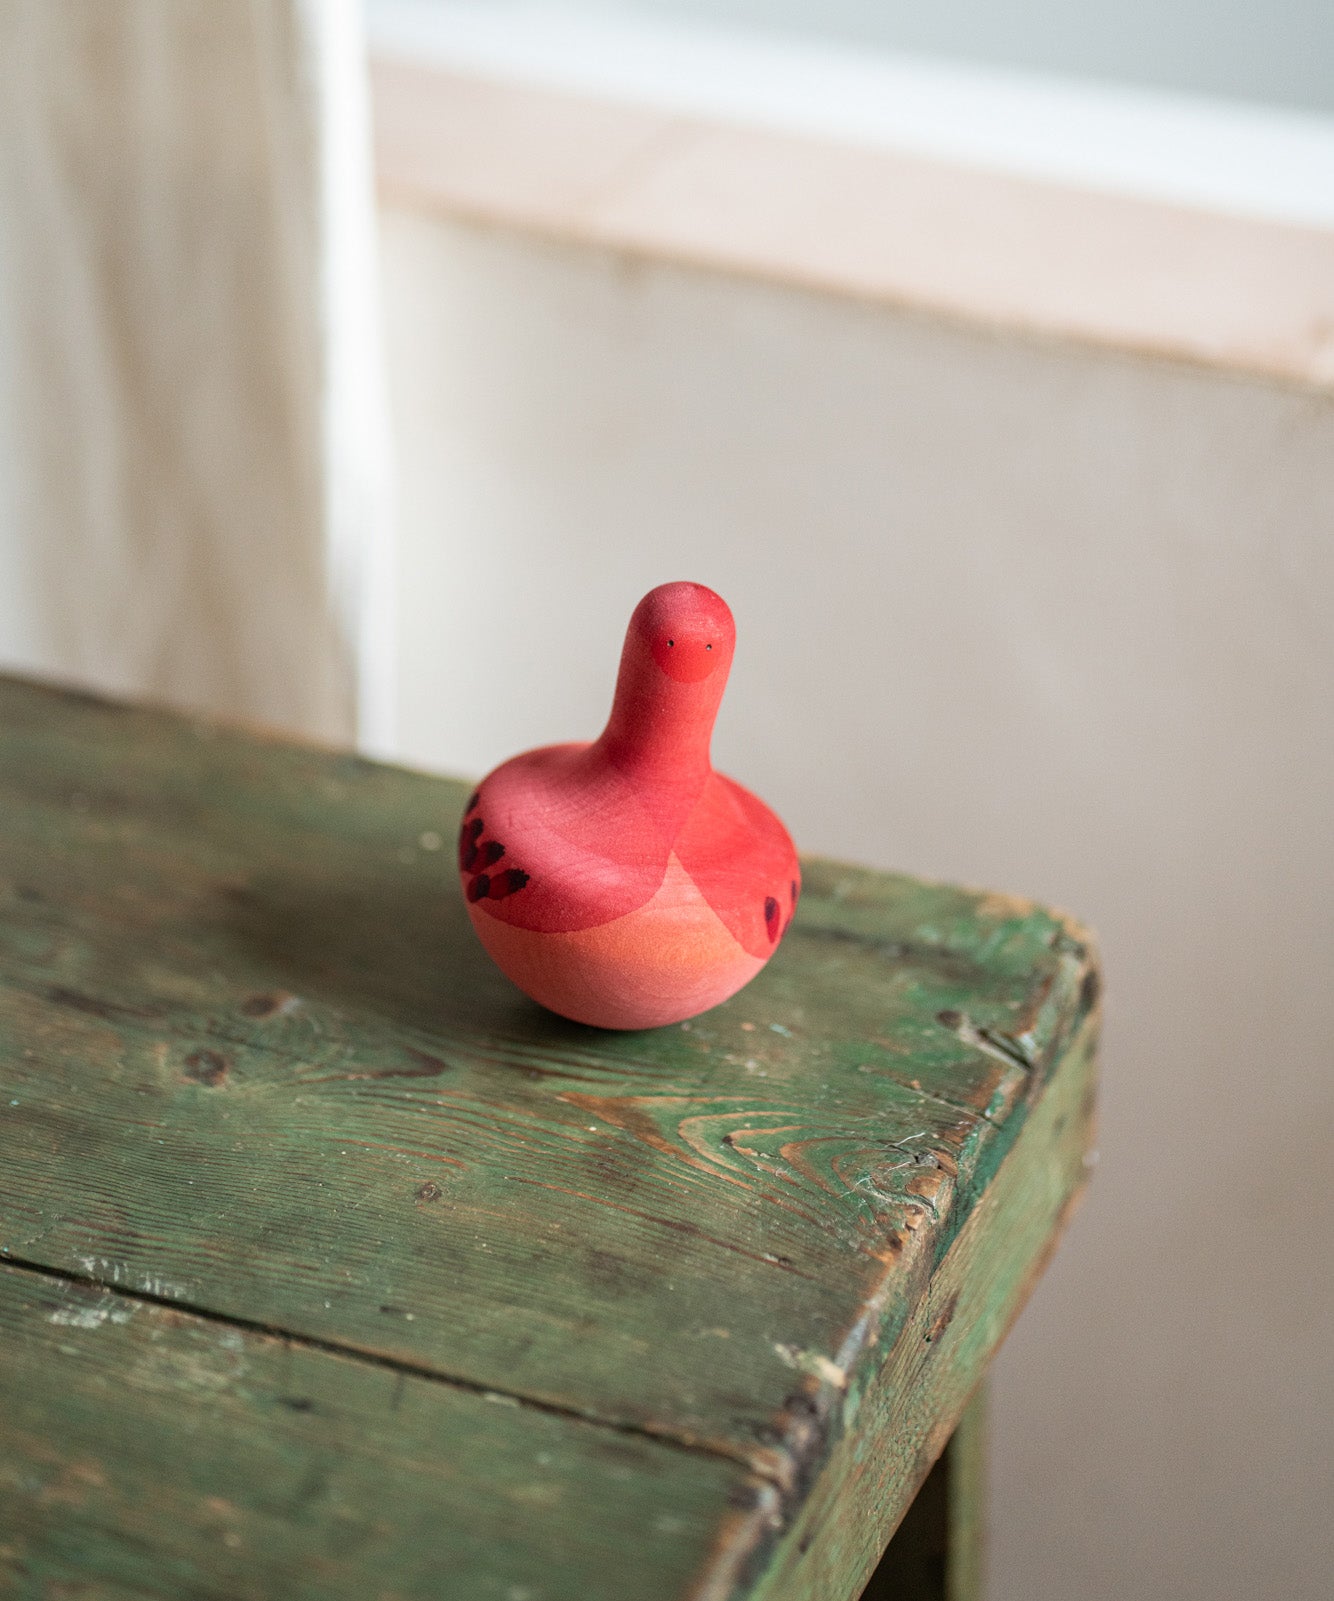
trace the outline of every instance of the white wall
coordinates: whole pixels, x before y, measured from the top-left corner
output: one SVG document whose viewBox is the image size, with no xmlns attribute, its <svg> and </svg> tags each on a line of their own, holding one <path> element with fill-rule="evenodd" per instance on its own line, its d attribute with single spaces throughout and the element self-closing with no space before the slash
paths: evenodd
<svg viewBox="0 0 1334 1601">
<path fill-rule="evenodd" d="M 1138 0 L 936 0 L 929 5 L 913 0 L 579 0 L 578 10 L 730 22 L 833 39 L 880 49 L 938 54 L 950 58 L 1329 111 L 1334 109 L 1334 9 L 1321 0 Z M 562 10 L 571 0 L 555 0 Z"/>
<path fill-rule="evenodd" d="M 1331 1148 L 1334 1135 L 1334 741 L 1330 740 L 1334 663 L 1334 395 L 1068 346 L 1019 342 L 882 309 L 389 211 L 382 222 L 391 378 L 401 479 L 400 736 L 405 758 L 474 773 L 525 745 L 598 731 L 627 614 L 644 589 L 672 577 L 708 581 L 733 603 L 741 638 L 715 756 L 782 810 L 803 849 L 1033 894 L 1068 907 L 1101 930 L 1110 982 L 1101 1163 L 1090 1200 L 998 1364 L 995 1413 L 993 1601 L 1325 1597 L 1334 1557 Z"/>
</svg>

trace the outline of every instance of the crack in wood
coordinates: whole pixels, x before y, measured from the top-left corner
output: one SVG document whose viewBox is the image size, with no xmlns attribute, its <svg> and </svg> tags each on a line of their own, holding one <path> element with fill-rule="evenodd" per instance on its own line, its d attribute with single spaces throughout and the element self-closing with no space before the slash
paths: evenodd
<svg viewBox="0 0 1334 1601">
<path fill-rule="evenodd" d="M 1037 1064 L 1021 1043 L 1003 1032 L 988 1026 L 978 1026 L 967 1014 L 952 1010 L 943 1010 L 937 1014 L 937 1020 L 964 1042 L 989 1055 L 1018 1067 L 1026 1073 L 1031 1073 Z"/>
<path fill-rule="evenodd" d="M 705 1441 L 649 1422 L 633 1423 L 519 1392 L 500 1390 L 495 1386 L 348 1343 L 293 1331 L 267 1322 L 217 1310 L 195 1302 L 18 1257 L 6 1251 L 0 1254 L 0 1268 L 9 1268 L 68 1285 L 97 1290 L 126 1301 L 184 1313 L 215 1326 L 278 1341 L 295 1348 L 317 1352 L 380 1368 L 396 1375 L 400 1384 L 411 1377 L 490 1399 L 496 1399 L 622 1435 L 651 1440 L 692 1455 L 734 1462 L 781 1491 L 791 1477 L 764 1455 L 736 1449 L 724 1441 Z"/>
</svg>

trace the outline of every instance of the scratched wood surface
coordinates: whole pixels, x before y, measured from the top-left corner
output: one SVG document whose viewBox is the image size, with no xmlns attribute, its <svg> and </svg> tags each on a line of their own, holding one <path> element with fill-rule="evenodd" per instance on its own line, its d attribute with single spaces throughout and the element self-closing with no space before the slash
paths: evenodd
<svg viewBox="0 0 1334 1601">
<path fill-rule="evenodd" d="M 25 1597 L 152 1596 L 167 1601 L 318 1601 L 326 1596 L 576 1600 L 641 1594 L 646 1574 L 676 1595 L 708 1558 L 722 1506 L 751 1494 L 744 1471 L 721 1459 L 701 1459 L 640 1435 L 616 1432 L 327 1351 L 318 1350 L 109 1291 L 0 1266 L 0 1336 L 6 1359 L 0 1381 L 0 1595 Z"/>
<path fill-rule="evenodd" d="M 642 1034 L 608 1034 L 555 1020 L 514 991 L 478 949 L 459 901 L 450 850 L 465 786 L 168 716 L 0 680 L 0 1250 L 21 1278 L 92 1286 L 134 1318 L 49 1326 L 52 1418 L 62 1419 L 61 1347 L 106 1351 L 76 1405 L 89 1451 L 54 1444 L 52 1462 L 88 1461 L 117 1484 L 116 1431 L 90 1399 L 136 1356 L 122 1343 L 283 1338 L 332 1388 L 412 1379 L 440 1415 L 440 1439 L 472 1440 L 466 1496 L 455 1481 L 418 1567 L 384 1580 L 384 1595 L 493 1594 L 486 1567 L 459 1567 L 457 1593 L 422 1579 L 432 1552 L 461 1564 L 467 1526 L 500 1527 L 494 1571 L 518 1594 L 854 1596 L 1017 1310 L 1082 1180 L 1091 1114 L 1098 971 L 1085 934 L 1032 904 L 811 860 L 798 920 L 769 967 L 733 1001 L 690 1024 Z M 547 1540 L 546 1513 L 491 1522 L 468 1506 L 505 1507 L 507 1436 L 537 1422 L 561 1436 L 559 1522 L 578 1487 L 595 1485 L 587 1442 L 609 1437 L 647 1464 L 620 1463 L 626 1509 L 656 1507 L 678 1537 L 660 1562 L 632 1516 L 589 1524 L 531 1587 L 522 1563 Z M 42 1524 L 99 1550 L 152 1550 L 145 1524 L 119 1532 L 110 1505 L 92 1495 Z M 400 1479 L 426 1508 L 455 1454 L 405 1432 Z M 188 1380 L 156 1405 L 196 1441 L 220 1404 L 206 1380 L 187 1405 Z M 237 1463 L 287 1409 L 259 1406 L 247 1390 L 230 1416 Z M 393 1422 L 355 1434 L 369 1485 L 396 1448 Z M 162 1512 L 162 1530 L 186 1544 L 205 1526 Z M 187 1309 L 199 1322 L 155 1332 L 159 1306 Z M 262 1501 L 264 1450 L 253 1475 L 217 1468 Z M 42 1317 L 0 1324 L 21 1351 Z M 345 1593 L 369 1594 L 349 1556 Z M 331 1452 L 314 1410 L 298 1421 Z"/>
</svg>

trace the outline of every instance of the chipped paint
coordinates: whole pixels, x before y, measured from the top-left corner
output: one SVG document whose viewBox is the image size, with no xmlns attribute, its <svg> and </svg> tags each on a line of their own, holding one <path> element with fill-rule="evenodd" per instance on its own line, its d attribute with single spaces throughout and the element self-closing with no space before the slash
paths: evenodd
<svg viewBox="0 0 1334 1601">
<path fill-rule="evenodd" d="M 773 1348 L 775 1353 L 787 1366 L 815 1377 L 822 1383 L 830 1385 L 839 1390 L 846 1390 L 848 1383 L 848 1373 L 832 1360 L 819 1353 L 805 1351 L 795 1346 L 775 1342 Z"/>
<path fill-rule="evenodd" d="M 191 1299 L 191 1285 L 153 1273 L 133 1269 L 126 1263 L 104 1257 L 81 1255 L 75 1258 L 86 1276 L 94 1282 L 148 1295 L 161 1300 L 183 1301 Z"/>
<path fill-rule="evenodd" d="M 109 1321 L 118 1324 L 129 1323 L 136 1309 L 135 1304 L 122 1298 L 107 1296 L 92 1304 L 60 1306 L 50 1313 L 48 1320 L 51 1324 L 90 1330 L 98 1328 Z"/>
</svg>

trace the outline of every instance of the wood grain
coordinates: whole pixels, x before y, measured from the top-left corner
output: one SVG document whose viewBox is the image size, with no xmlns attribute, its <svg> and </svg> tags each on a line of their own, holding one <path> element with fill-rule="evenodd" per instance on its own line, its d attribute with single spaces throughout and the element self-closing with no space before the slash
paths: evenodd
<svg viewBox="0 0 1334 1601">
<path fill-rule="evenodd" d="M 1096 1039 L 1096 1020 L 1090 1017 L 1030 1116 L 1016 1144 L 913 1306 L 912 1313 L 878 1366 L 866 1365 L 864 1390 L 851 1383 L 844 1402 L 844 1430 L 822 1457 L 822 1473 L 768 1557 L 756 1595 L 766 1601 L 857 1595 L 917 1488 L 945 1447 L 989 1360 L 1026 1300 L 1083 1189 L 1094 1104 L 1090 1066 Z M 965 1568 L 952 1578 L 965 1598 L 973 1576 Z"/>
<path fill-rule="evenodd" d="M 681 1592 L 709 1557 L 720 1506 L 755 1493 L 742 1470 L 634 1435 L 620 1434 L 142 1301 L 134 1297 L 0 1266 L 0 1405 L 0 1594 L 21 1597 L 160 1597 L 164 1601 L 274 1601 L 278 1598 L 498 1598 L 502 1601 L 613 1601 Z"/>
<path fill-rule="evenodd" d="M 801 1595 L 869 1566 L 945 1438 L 1051 1239 L 1087 1143 L 1097 971 L 1087 935 L 1031 903 L 809 861 L 799 916 L 773 961 L 740 996 L 691 1024 L 614 1036 L 551 1018 L 513 989 L 476 946 L 457 895 L 451 843 L 467 788 L 355 759 L 10 682 L 0 684 L 0 1245 L 10 1261 L 317 1345 L 332 1361 L 389 1364 L 412 1378 L 515 1397 L 522 1410 L 659 1441 L 716 1475 L 721 1460 L 766 1487 L 742 1515 L 719 1499 L 716 1549 L 698 1595 L 745 1594 L 777 1560 L 816 1490 L 836 1483 L 840 1454 L 892 1433 L 909 1408 L 924 1439 L 877 1474 L 868 1542 Z M 915 1365 L 887 1392 L 876 1383 L 929 1308 L 950 1262 L 961 1265 L 950 1344 L 968 1358 L 935 1390 Z M 1019 1230 L 997 1224 L 990 1199 L 1005 1174 L 1044 1206 Z M 1062 1144 L 1036 1120 L 1061 1086 Z"/>
</svg>

